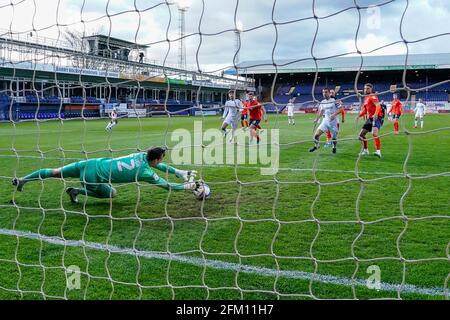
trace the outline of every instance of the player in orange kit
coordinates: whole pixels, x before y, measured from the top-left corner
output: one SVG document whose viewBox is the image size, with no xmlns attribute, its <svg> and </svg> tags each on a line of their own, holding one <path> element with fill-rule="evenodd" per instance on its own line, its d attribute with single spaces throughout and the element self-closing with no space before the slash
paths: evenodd
<svg viewBox="0 0 450 320">
<path fill-rule="evenodd" d="M 398 98 L 398 94 L 394 94 L 393 96 L 393 100 L 391 103 L 391 107 L 388 113 L 389 114 L 393 114 L 394 128 L 394 132 L 397 136 L 399 133 L 399 120 L 403 112 L 403 106 L 401 102 Z"/>
<path fill-rule="evenodd" d="M 244 109 L 241 112 L 241 127 L 245 130 L 249 127 L 248 116 L 248 109 L 246 108 L 249 104 L 249 101 L 250 103 L 248 92 L 246 95 L 246 101 L 242 104 L 244 105 Z"/>
<path fill-rule="evenodd" d="M 373 89 L 373 85 L 369 83 L 364 86 L 364 93 L 366 96 L 359 117 L 365 117 L 366 121 L 360 133 L 359 137 L 361 141 L 363 146 L 363 151 L 359 154 L 362 156 L 369 154 L 368 147 L 368 142 L 366 138 L 367 133 L 371 132 L 374 138 L 376 149 L 375 156 L 381 158 L 381 141 L 379 137 L 379 131 L 383 124 L 383 113 L 378 97 L 374 94 Z"/>
<path fill-rule="evenodd" d="M 260 138 L 258 134 L 258 129 L 261 129 L 260 123 L 264 115 L 264 119 L 266 123 L 267 122 L 267 118 L 265 109 L 255 98 L 254 100 L 254 95 L 253 93 L 249 93 L 249 101 L 246 107 L 244 108 L 248 109 L 249 113 L 250 120 L 249 125 L 250 123 L 250 134 L 251 136 L 250 141 L 254 141 L 253 140 L 255 137 L 258 145 L 260 142 Z"/>
</svg>

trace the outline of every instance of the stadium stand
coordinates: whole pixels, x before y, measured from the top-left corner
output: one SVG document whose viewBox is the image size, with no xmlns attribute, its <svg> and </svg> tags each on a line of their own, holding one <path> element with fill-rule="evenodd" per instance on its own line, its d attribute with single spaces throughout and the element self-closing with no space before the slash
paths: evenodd
<svg viewBox="0 0 450 320">
<path fill-rule="evenodd" d="M 278 104 L 278 110 L 282 112 L 285 106 L 291 98 L 295 98 L 295 102 L 300 109 L 314 107 L 314 99 L 312 95 L 313 87 L 313 82 L 308 83 L 296 84 L 293 91 L 289 94 L 289 89 L 293 87 L 288 83 L 281 84 L 274 98 L 275 103 Z M 416 100 L 421 99 L 431 102 L 449 102 L 450 82 L 445 84 L 430 88 L 424 91 L 419 90 L 426 87 L 423 82 L 413 82 L 407 84 L 410 88 L 415 90 L 411 91 L 411 95 L 410 99 L 415 98 Z M 326 87 L 333 89 L 339 87 L 336 98 L 342 100 L 344 104 L 348 106 L 354 104 L 359 103 L 359 99 L 354 90 L 354 83 L 350 82 L 344 82 L 339 84 L 329 83 L 328 85 L 318 84 L 314 87 L 315 100 L 321 100 L 321 91 Z M 395 92 L 399 93 L 402 100 L 407 100 L 406 91 L 401 89 L 404 85 L 401 83 L 382 81 L 378 82 L 374 81 L 378 93 L 379 99 L 388 102 L 392 101 L 394 92 L 390 89 L 396 88 Z M 266 110 L 269 112 L 277 112 L 277 106 L 271 102 L 270 96 L 264 100 L 266 103 Z M 360 84 L 358 88 L 362 94 L 363 86 Z"/>
</svg>

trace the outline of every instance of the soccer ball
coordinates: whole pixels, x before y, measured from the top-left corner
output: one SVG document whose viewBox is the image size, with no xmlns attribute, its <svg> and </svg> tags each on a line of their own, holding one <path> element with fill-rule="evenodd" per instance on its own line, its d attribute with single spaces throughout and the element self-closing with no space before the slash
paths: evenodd
<svg viewBox="0 0 450 320">
<path fill-rule="evenodd" d="M 196 199 L 201 201 L 201 200 L 210 198 L 211 196 L 211 190 L 209 186 L 206 183 L 202 182 L 200 184 L 193 192 Z"/>
</svg>

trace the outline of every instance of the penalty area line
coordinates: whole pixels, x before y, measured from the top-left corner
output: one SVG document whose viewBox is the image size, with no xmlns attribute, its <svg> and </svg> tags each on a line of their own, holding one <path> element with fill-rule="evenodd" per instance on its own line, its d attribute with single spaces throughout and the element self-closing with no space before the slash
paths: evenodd
<svg viewBox="0 0 450 320">
<path fill-rule="evenodd" d="M 221 270 L 239 272 L 263 276 L 305 280 L 310 281 L 312 278 L 314 282 L 328 284 L 344 286 L 367 287 L 367 281 L 360 279 L 354 279 L 329 275 L 315 274 L 310 272 L 278 270 L 267 268 L 221 261 L 181 255 L 160 253 L 151 251 L 143 251 L 111 245 L 75 240 L 65 240 L 61 238 L 42 235 L 36 233 L 9 229 L 0 229 L 0 235 L 23 238 L 40 241 L 51 244 L 72 247 L 86 248 L 110 253 L 121 254 L 150 259 L 155 259 L 169 261 L 169 260 L 201 267 L 207 267 Z M 400 284 L 380 283 L 379 291 L 398 292 L 408 294 L 417 294 L 433 296 L 444 296 L 448 295 L 448 289 L 420 287 L 415 285 L 407 284 L 402 285 Z"/>
</svg>

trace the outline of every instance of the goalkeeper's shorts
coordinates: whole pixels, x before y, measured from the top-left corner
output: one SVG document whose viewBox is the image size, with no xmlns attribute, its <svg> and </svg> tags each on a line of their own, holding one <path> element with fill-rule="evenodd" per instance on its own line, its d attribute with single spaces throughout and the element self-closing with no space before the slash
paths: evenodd
<svg viewBox="0 0 450 320">
<path fill-rule="evenodd" d="M 94 193 L 96 197 L 101 198 L 110 198 L 112 193 L 114 193 L 113 189 L 109 184 L 104 182 L 101 177 L 97 173 L 97 159 L 92 159 L 90 160 L 86 160 L 73 163 L 63 167 L 61 170 L 63 179 L 68 178 L 79 178 L 82 185 L 84 187 L 88 190 Z"/>
</svg>

